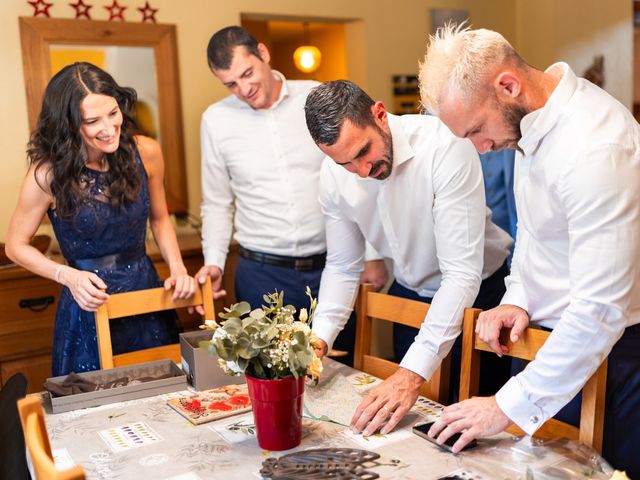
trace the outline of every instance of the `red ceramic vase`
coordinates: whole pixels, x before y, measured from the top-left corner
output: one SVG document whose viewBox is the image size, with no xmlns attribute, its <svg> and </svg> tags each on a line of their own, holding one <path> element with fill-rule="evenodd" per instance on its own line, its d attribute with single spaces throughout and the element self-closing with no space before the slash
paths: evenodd
<svg viewBox="0 0 640 480">
<path fill-rule="evenodd" d="M 260 379 L 246 375 L 249 395 L 251 399 L 254 419 L 259 446 L 263 449 L 273 451 L 285 450 L 293 448 L 300 444 L 301 438 L 302 410 L 305 381 L 304 377 L 269 380 L 265 379 Z"/>
</svg>

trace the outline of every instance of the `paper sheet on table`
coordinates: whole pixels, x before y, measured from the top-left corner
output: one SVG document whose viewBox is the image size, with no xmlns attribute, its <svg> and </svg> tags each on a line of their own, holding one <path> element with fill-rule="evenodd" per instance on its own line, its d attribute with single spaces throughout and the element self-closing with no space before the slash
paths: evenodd
<svg viewBox="0 0 640 480">
<path fill-rule="evenodd" d="M 317 420 L 330 421 L 344 426 L 348 426 L 353 415 L 362 398 L 358 392 L 344 376 L 338 374 L 325 385 L 319 386 L 306 386 L 304 398 L 304 416 Z"/>
</svg>

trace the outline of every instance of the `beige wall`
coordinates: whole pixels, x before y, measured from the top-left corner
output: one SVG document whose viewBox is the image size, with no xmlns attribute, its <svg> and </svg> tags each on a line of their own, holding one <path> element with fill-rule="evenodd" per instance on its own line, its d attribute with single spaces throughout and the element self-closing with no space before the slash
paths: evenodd
<svg viewBox="0 0 640 480">
<path fill-rule="evenodd" d="M 592 63 L 595 55 L 604 54 L 605 84 L 603 88 L 629 108 L 632 104 L 633 46 L 632 2 L 624 0 L 607 1 L 595 0 L 517 0 L 517 48 L 525 59 L 533 66 L 543 69 L 556 61 L 565 60 L 580 76 Z"/>
<path fill-rule="evenodd" d="M 469 9 L 473 26 L 491 28 L 502 32 L 533 65 L 544 66 L 565 54 L 580 68 L 588 64 L 597 47 L 606 50 L 608 77 L 615 80 L 610 91 L 629 106 L 631 95 L 631 9 L 629 0 L 535 0 L 349 0 L 325 0 L 319 3 L 308 0 L 236 0 L 227 2 L 208 0 L 154 0 L 150 3 L 159 10 L 156 17 L 159 23 L 177 24 L 180 70 L 190 206 L 193 213 L 198 213 L 200 200 L 199 125 L 201 112 L 210 104 L 226 95 L 226 91 L 213 77 L 206 67 L 206 45 L 211 34 L 216 30 L 230 24 L 240 24 L 240 13 L 326 17 L 360 20 L 346 25 L 348 71 L 351 79 L 361 84 L 374 97 L 391 105 L 391 75 L 416 72 L 418 60 L 423 54 L 430 23 L 430 7 Z M 0 78 L 0 144 L 3 150 L 0 165 L 0 240 L 4 239 L 26 165 L 24 150 L 28 137 L 27 116 L 17 17 L 32 15 L 33 8 L 23 0 L 1 0 L 0 5 L 0 63 L 4 71 Z M 56 2 L 50 10 L 53 17 L 72 18 L 73 10 L 64 2 Z M 103 6 L 111 4 L 111 0 L 93 0 L 91 14 L 96 20 L 107 20 Z M 119 3 L 126 6 L 125 19 L 134 22 L 139 21 L 138 2 L 124 0 Z M 613 63 L 614 49 L 619 60 Z M 565 28 L 561 23 L 569 23 L 571 28 Z"/>
</svg>

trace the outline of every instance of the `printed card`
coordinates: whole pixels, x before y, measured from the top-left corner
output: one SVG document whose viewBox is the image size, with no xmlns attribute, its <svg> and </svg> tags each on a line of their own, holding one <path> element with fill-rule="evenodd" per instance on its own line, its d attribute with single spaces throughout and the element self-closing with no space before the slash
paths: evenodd
<svg viewBox="0 0 640 480">
<path fill-rule="evenodd" d="M 66 448 L 61 448 L 52 450 L 52 454 L 57 471 L 58 470 L 67 470 L 77 465 L 73 460 L 69 452 Z"/>
<path fill-rule="evenodd" d="M 374 450 L 383 446 L 401 441 L 411 438 L 412 434 L 409 430 L 404 429 L 396 430 L 384 435 L 379 433 L 374 433 L 373 435 L 367 436 L 360 434 L 353 434 L 350 429 L 345 429 L 342 433 L 348 438 L 366 449 L 372 449 Z"/>
<path fill-rule="evenodd" d="M 255 425 L 253 415 L 252 413 L 247 413 L 245 414 L 236 416 L 213 423 L 209 428 L 221 436 L 224 440 L 230 444 L 249 442 L 257 446 L 257 442 Z"/>
<path fill-rule="evenodd" d="M 115 452 L 120 452 L 162 441 L 162 438 L 158 435 L 147 425 L 141 421 L 133 423 L 111 428 L 98 432 L 103 441 Z"/>
<path fill-rule="evenodd" d="M 246 385 L 228 385 L 228 386 L 197 392 L 191 395 L 178 397 L 170 399 L 167 403 L 191 422 L 197 425 L 233 415 L 246 412 L 251 410 L 251 404 Z"/>
</svg>

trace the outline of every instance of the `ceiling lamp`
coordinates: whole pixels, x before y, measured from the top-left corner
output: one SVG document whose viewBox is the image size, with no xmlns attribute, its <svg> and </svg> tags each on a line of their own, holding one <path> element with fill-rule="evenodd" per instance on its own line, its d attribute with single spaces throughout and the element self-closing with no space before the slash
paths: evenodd
<svg viewBox="0 0 640 480">
<path fill-rule="evenodd" d="M 293 57 L 294 63 L 297 69 L 305 73 L 311 73 L 318 69 L 321 59 L 321 52 L 316 46 L 310 45 L 309 39 L 308 22 L 304 22 L 303 26 L 304 30 L 304 40 L 305 44 L 297 48 L 294 52 Z"/>
</svg>

